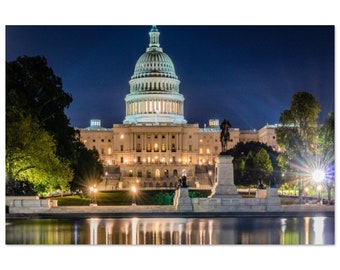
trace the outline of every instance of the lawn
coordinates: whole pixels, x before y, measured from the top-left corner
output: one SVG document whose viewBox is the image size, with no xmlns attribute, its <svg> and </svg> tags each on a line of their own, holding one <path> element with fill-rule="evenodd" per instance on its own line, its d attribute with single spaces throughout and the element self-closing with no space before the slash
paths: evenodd
<svg viewBox="0 0 340 270">
<path fill-rule="evenodd" d="M 171 199 L 174 195 L 174 191 L 169 191 L 150 190 L 146 191 L 139 191 L 136 196 L 136 203 L 139 205 L 168 205 L 173 203 Z M 97 204 L 102 206 L 109 205 L 132 205 L 133 199 L 131 191 L 103 191 L 97 193 L 96 200 Z M 88 206 L 91 202 L 91 198 L 86 195 L 69 195 L 71 196 L 56 197 L 50 198 L 58 201 L 58 206 Z M 208 190 L 201 190 L 199 191 L 190 191 L 189 193 L 190 197 L 208 197 L 212 192 Z M 281 204 L 290 204 L 299 202 L 297 198 L 281 197 Z M 243 193 L 245 194 L 241 194 L 243 198 L 254 198 L 255 194 Z"/>
</svg>

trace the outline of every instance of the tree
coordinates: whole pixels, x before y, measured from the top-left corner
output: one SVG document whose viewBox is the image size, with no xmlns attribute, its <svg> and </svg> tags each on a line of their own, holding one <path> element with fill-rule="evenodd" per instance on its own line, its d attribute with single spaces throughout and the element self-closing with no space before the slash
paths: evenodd
<svg viewBox="0 0 340 270">
<path fill-rule="evenodd" d="M 22 56 L 11 62 L 6 62 L 6 111 L 10 111 L 27 115 L 31 115 L 32 118 L 38 122 L 39 126 L 51 134 L 55 140 L 57 147 L 57 155 L 70 160 L 75 157 L 72 145 L 75 138 L 75 131 L 70 125 L 69 120 L 65 114 L 64 109 L 68 108 L 72 101 L 72 96 L 64 91 L 61 78 L 55 75 L 53 71 L 47 64 L 47 58 L 40 56 L 32 57 Z"/>
<path fill-rule="evenodd" d="M 33 126 L 25 132 L 31 139 L 30 132 L 35 134 L 36 140 L 28 141 L 26 146 L 38 152 L 40 148 L 47 144 L 47 148 L 54 153 L 55 159 L 50 155 L 50 162 L 46 162 L 43 169 L 41 160 L 39 172 L 50 172 L 46 174 L 41 174 L 38 180 L 36 173 L 29 178 L 31 183 L 34 182 L 35 189 L 39 189 L 40 182 L 44 176 L 45 180 L 45 184 L 48 178 L 52 188 L 57 185 L 52 182 L 59 181 L 59 186 L 66 187 L 59 175 L 61 168 L 65 173 L 69 174 L 72 169 L 75 173 L 73 183 L 81 177 L 76 173 L 80 173 L 79 166 L 86 163 L 89 157 L 93 159 L 92 163 L 100 167 L 102 165 L 97 155 L 93 154 L 91 150 L 87 150 L 81 141 L 79 135 L 74 128 L 70 126 L 70 122 L 64 111 L 72 103 L 72 96 L 64 91 L 61 78 L 55 75 L 52 69 L 48 67 L 46 58 L 41 56 L 31 57 L 23 56 L 17 58 L 15 61 L 6 63 L 6 125 L 8 126 L 16 122 L 20 123 L 25 121 L 28 116 Z M 6 144 L 6 160 L 11 154 L 12 150 L 20 155 L 20 151 L 25 152 L 23 144 L 18 147 L 14 144 Z M 10 130 L 13 141 L 25 141 L 25 138 L 17 138 L 21 131 L 21 126 L 14 127 Z M 23 175 L 15 174 L 10 173 L 12 180 L 18 180 L 23 181 Z M 40 144 L 36 142 L 39 138 L 42 140 Z M 54 177 L 50 177 L 52 173 L 54 173 Z M 83 153 L 89 151 L 88 155 Z M 10 147 L 17 147 L 15 150 Z M 12 168 L 14 163 L 10 163 Z"/>
<path fill-rule="evenodd" d="M 260 142 L 251 141 L 246 143 L 240 142 L 231 149 L 228 150 L 227 153 L 233 156 L 234 172 L 235 183 L 240 184 L 257 184 L 258 177 L 254 163 L 254 158 L 257 153 L 262 149 L 266 151 L 268 155 L 273 168 L 272 177 L 275 177 L 278 182 L 281 178 L 281 174 L 279 169 L 277 157 L 278 157 L 278 152 L 274 151 L 272 147 Z"/>
<path fill-rule="evenodd" d="M 27 181 L 32 184 L 36 192 L 40 193 L 49 192 L 56 189 L 67 190 L 69 187 L 69 182 L 72 180 L 73 174 L 67 161 L 63 161 L 56 156 L 56 146 L 51 136 L 46 131 L 42 130 L 36 122 L 32 120 L 30 116 L 17 118 L 13 121 L 7 121 L 6 130 L 6 180 L 9 188 L 14 187 L 13 180 L 22 181 Z M 6 193 L 11 193 L 10 189 Z M 15 118 L 8 117 L 12 120 Z"/>
<path fill-rule="evenodd" d="M 335 186 L 335 181 L 334 174 L 335 168 L 334 159 L 335 155 L 334 124 L 334 112 L 330 112 L 326 118 L 320 130 L 318 140 L 319 138 L 319 152 L 320 156 L 321 164 L 326 173 L 325 174 L 324 186 L 325 186 L 327 191 L 328 197 L 328 202 L 332 201 L 331 200 L 331 191 Z"/>
<path fill-rule="evenodd" d="M 256 177 L 254 174 L 254 153 L 253 151 L 249 151 L 245 158 L 244 177 L 248 184 L 255 184 L 257 181 Z"/>
<path fill-rule="evenodd" d="M 263 148 L 260 149 L 260 150 L 255 156 L 253 160 L 255 170 L 255 174 L 256 174 L 258 179 L 265 180 L 267 180 L 268 181 L 271 174 L 273 170 L 273 168 L 268 152 Z"/>
<path fill-rule="evenodd" d="M 75 176 L 71 184 L 71 190 L 77 190 L 79 189 L 85 191 L 87 190 L 89 186 L 95 185 L 99 184 L 102 180 L 103 170 L 103 165 L 99 158 L 99 152 L 95 149 L 87 149 L 82 143 L 78 143 L 77 155 L 77 163 L 74 167 Z"/>
<path fill-rule="evenodd" d="M 299 185 L 299 197 L 301 202 L 303 189 L 302 182 L 302 178 L 308 174 L 310 169 L 309 166 L 310 160 L 315 156 L 317 149 L 317 136 L 318 126 L 317 121 L 319 112 L 321 111 L 321 107 L 314 97 L 314 96 L 306 92 L 297 92 L 293 96 L 290 108 L 282 112 L 279 119 L 280 126 L 276 129 L 277 141 L 280 146 L 284 148 L 284 154 L 280 155 L 280 162 L 281 166 L 284 166 L 284 169 L 297 176 Z"/>
</svg>

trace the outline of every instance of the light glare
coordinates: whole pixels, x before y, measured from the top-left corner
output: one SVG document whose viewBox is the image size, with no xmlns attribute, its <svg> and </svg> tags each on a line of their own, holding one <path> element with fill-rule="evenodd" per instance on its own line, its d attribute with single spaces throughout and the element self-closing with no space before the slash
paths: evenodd
<svg viewBox="0 0 340 270">
<path fill-rule="evenodd" d="M 312 175 L 313 180 L 317 182 L 321 182 L 325 177 L 325 172 L 323 170 L 319 169 L 318 169 L 314 171 Z"/>
</svg>

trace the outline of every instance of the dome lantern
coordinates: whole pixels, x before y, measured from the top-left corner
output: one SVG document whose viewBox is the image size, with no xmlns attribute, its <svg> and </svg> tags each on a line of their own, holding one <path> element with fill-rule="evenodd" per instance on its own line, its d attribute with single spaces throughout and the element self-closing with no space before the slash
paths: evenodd
<svg viewBox="0 0 340 270">
<path fill-rule="evenodd" d="M 159 36 L 160 34 L 157 29 L 155 25 L 153 25 L 149 33 L 150 40 L 149 47 L 148 49 L 147 47 L 147 51 L 154 50 L 158 50 L 162 51 L 162 49 L 160 47 L 159 40 Z"/>
</svg>

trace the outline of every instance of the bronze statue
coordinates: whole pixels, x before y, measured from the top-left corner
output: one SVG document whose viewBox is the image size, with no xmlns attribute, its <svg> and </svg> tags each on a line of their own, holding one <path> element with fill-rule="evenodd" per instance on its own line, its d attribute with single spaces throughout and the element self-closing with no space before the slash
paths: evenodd
<svg viewBox="0 0 340 270">
<path fill-rule="evenodd" d="M 229 128 L 231 128 L 231 126 L 230 122 L 225 119 L 224 120 L 220 125 L 221 131 L 220 138 L 222 150 L 221 153 L 223 153 L 227 151 L 227 142 L 230 141 L 230 137 Z"/>
</svg>

